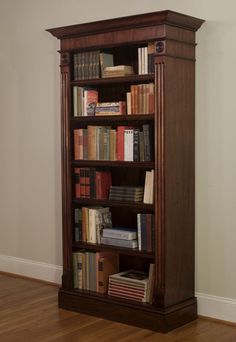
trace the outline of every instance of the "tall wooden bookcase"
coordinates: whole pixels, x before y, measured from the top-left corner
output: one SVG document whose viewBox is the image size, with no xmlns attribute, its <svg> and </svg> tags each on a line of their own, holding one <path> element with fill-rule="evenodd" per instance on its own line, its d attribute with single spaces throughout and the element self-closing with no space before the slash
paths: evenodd
<svg viewBox="0 0 236 342">
<path fill-rule="evenodd" d="M 61 68 L 61 135 L 62 157 L 62 198 L 63 236 L 63 268 L 62 285 L 59 291 L 59 307 L 89 314 L 146 328 L 165 332 L 197 318 L 197 304 L 194 295 L 194 216 L 195 144 L 195 33 L 202 24 L 203 20 L 167 10 L 163 11 L 51 29 L 47 30 L 60 40 Z M 154 304 L 139 303 L 130 300 L 120 299 L 85 290 L 73 289 L 73 269 L 72 252 L 83 248 L 92 251 L 113 250 L 119 254 L 122 269 L 134 268 L 145 269 L 151 263 L 155 263 Z M 121 125 L 141 126 L 145 124 L 152 125 L 154 132 L 154 159 L 150 162 L 138 162 L 85 160 L 75 161 L 73 150 L 73 130 L 88 125 L 110 125 L 114 127 Z M 98 204 L 110 207 L 115 221 L 127 226 L 134 224 L 134 218 L 137 212 L 148 212 L 155 214 L 155 251 L 151 253 L 136 250 L 78 242 L 74 240 L 73 208 Z M 117 201 L 86 199 L 74 199 L 74 178 L 73 171 L 75 167 L 94 167 L 98 169 L 105 167 L 111 170 L 113 179 L 119 186 L 126 179 L 131 186 L 144 181 L 145 170 L 155 169 L 154 191 L 155 189 L 154 204 L 132 203 Z M 117 97 L 124 99 L 124 95 L 131 84 L 155 82 L 155 113 L 147 115 L 93 116 L 74 117 L 72 112 L 73 102 L 72 87 L 76 85 L 96 87 L 101 93 L 102 101 L 117 101 Z M 116 64 L 126 64 L 133 65 L 136 74 L 126 77 L 103 78 L 84 80 L 74 80 L 73 67 L 73 55 L 78 52 L 94 50 L 111 51 L 114 55 Z M 138 76 L 138 48 L 146 45 L 150 41 L 155 42 L 154 73 Z"/>
</svg>

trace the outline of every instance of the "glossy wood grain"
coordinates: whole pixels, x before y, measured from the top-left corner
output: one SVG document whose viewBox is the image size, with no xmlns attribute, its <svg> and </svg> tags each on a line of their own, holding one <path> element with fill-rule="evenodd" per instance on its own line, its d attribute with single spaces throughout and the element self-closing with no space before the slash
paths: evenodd
<svg viewBox="0 0 236 342">
<path fill-rule="evenodd" d="M 116 341 L 123 342 L 157 342 L 175 342 L 179 341 L 192 342 L 236 342 L 236 326 L 201 318 L 180 328 L 174 330 L 166 334 L 163 334 L 148 330 L 87 315 L 61 309 L 58 309 L 57 302 L 57 287 L 26 279 L 18 278 L 7 275 L 0 274 L 0 341 L 5 342 L 47 342 L 51 341 L 56 342 L 95 342 L 93 341 L 106 342 Z"/>
</svg>

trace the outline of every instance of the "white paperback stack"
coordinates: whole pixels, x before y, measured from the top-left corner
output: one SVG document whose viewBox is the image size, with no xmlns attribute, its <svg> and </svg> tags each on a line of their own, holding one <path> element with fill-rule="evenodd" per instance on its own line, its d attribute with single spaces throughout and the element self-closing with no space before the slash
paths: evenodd
<svg viewBox="0 0 236 342">
<path fill-rule="evenodd" d="M 105 228 L 102 230 L 101 243 L 103 244 L 115 246 L 119 247 L 132 248 L 137 248 L 138 245 L 137 240 L 137 229 L 125 228 L 115 227 L 117 228 Z"/>
</svg>

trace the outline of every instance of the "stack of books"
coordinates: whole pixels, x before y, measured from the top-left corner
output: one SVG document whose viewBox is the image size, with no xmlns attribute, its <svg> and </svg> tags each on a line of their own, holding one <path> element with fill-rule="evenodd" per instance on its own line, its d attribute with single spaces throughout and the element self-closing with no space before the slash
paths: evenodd
<svg viewBox="0 0 236 342">
<path fill-rule="evenodd" d="M 105 228 L 102 230 L 101 243 L 103 244 L 115 246 L 119 247 L 132 248 L 137 248 L 137 229 L 116 227 L 112 228 Z"/>
<path fill-rule="evenodd" d="M 134 74 L 134 71 L 133 66 L 127 65 L 119 65 L 115 66 L 108 66 L 103 69 L 103 77 L 122 77 L 132 75 Z"/>
<path fill-rule="evenodd" d="M 123 186 L 112 186 L 110 187 L 109 200 L 121 201 L 138 202 L 142 202 L 143 200 L 143 195 L 144 189 L 143 187 Z"/>
<path fill-rule="evenodd" d="M 95 115 L 125 115 L 126 113 L 126 102 L 124 101 L 120 101 L 116 102 L 100 102 L 96 104 Z"/>
<path fill-rule="evenodd" d="M 141 302 L 146 302 L 151 303 L 153 295 L 153 284 L 154 278 L 153 273 L 154 269 L 154 265 L 150 263 L 149 274 L 139 271 L 134 270 L 130 270 L 111 275 L 109 276 L 109 280 L 108 295 L 131 300 Z"/>
</svg>

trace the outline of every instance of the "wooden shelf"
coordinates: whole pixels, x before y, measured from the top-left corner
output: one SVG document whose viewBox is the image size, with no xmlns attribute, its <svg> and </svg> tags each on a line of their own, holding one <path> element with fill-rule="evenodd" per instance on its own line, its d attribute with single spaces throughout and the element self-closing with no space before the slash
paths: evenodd
<svg viewBox="0 0 236 342">
<path fill-rule="evenodd" d="M 104 116 L 83 116 L 73 117 L 70 119 L 71 123 L 71 128 L 75 128 L 78 124 L 93 124 L 98 123 L 103 125 L 107 125 L 109 123 L 115 123 L 119 124 L 124 123 L 131 123 L 138 122 L 139 124 L 143 122 L 150 122 L 154 121 L 154 114 L 138 114 L 136 115 L 116 115 L 112 116 L 108 115 Z"/>
<path fill-rule="evenodd" d="M 139 256 L 145 258 L 154 259 L 155 257 L 156 256 L 152 253 L 144 251 L 140 251 L 137 249 L 132 249 L 121 247 L 107 245 L 101 244 L 97 244 L 82 242 L 74 242 L 73 245 L 74 248 L 78 248 L 90 250 L 99 251 L 105 251 L 103 250 L 112 251 L 116 251 L 120 254 L 127 255 Z"/>
<path fill-rule="evenodd" d="M 81 80 L 75 80 L 71 82 L 72 85 L 83 86 L 90 86 L 103 85 L 119 83 L 132 83 L 149 82 L 154 81 L 154 74 L 140 75 L 135 75 L 137 74 L 134 75 L 122 77 L 106 78 L 93 79 Z"/>
<path fill-rule="evenodd" d="M 146 169 L 154 169 L 156 163 L 152 162 L 143 162 L 123 161 L 119 161 L 99 160 L 78 160 L 76 161 L 72 161 L 72 165 L 75 167 L 108 167 L 117 168 L 121 167 Z"/>
<path fill-rule="evenodd" d="M 114 207 L 129 208 L 137 210 L 146 211 L 154 211 L 154 205 L 152 204 L 137 203 L 121 201 L 112 201 L 108 199 L 109 200 L 104 200 L 81 198 L 79 199 L 73 199 L 73 204 L 81 205 L 84 206 L 88 206 L 92 205 L 101 206 Z"/>
</svg>

